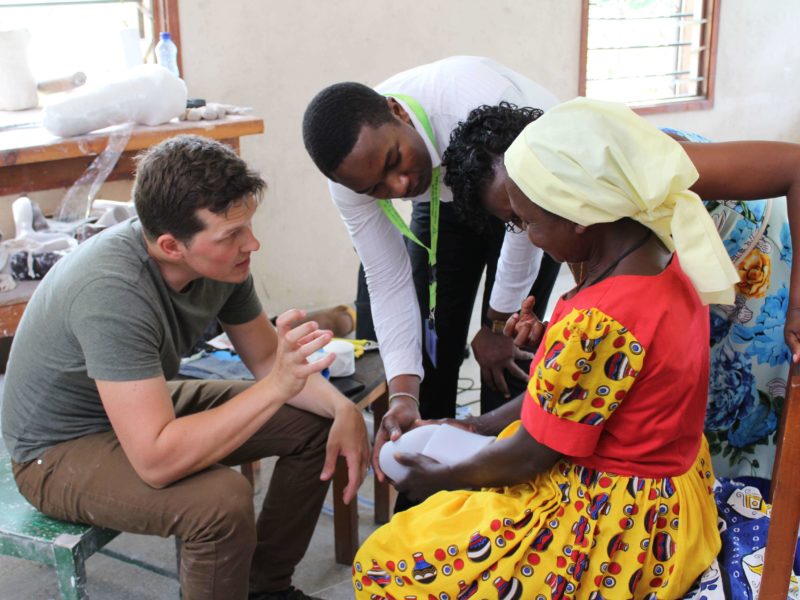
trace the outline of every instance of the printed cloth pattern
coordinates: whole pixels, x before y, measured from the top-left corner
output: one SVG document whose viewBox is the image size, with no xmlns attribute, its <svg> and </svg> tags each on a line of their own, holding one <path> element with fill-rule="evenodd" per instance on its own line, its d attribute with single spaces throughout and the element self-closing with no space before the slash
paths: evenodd
<svg viewBox="0 0 800 600">
<path fill-rule="evenodd" d="M 710 309 L 711 325 L 711 354 L 709 395 L 705 429 L 716 474 L 721 477 L 754 476 L 771 478 L 781 408 L 784 399 L 791 355 L 782 335 L 789 298 L 788 285 L 791 268 L 792 247 L 785 198 L 753 201 L 705 201 L 706 206 L 741 277 L 741 281 L 736 287 L 735 306 L 712 305 Z M 692 142 L 709 142 L 697 134 L 670 129 L 664 131 Z"/>
<path fill-rule="evenodd" d="M 645 355 L 643 347 L 629 330 L 609 316 L 596 309 L 574 309 L 546 332 L 544 342 L 545 354 L 534 370 L 534 376 L 529 380 L 528 392 L 544 413 L 566 420 L 540 419 L 529 403 L 523 411 L 523 421 L 533 436 L 544 443 L 549 436 L 575 437 L 569 422 L 595 426 L 604 423 L 619 406 L 642 368 Z M 571 439 L 567 451 L 572 456 L 589 456 L 594 449 L 602 428 L 594 427 L 590 432 L 583 430 L 577 439 Z"/>
<path fill-rule="evenodd" d="M 360 548 L 351 571 L 356 597 L 374 600 L 465 600 L 470 597 L 515 600 L 522 598 L 609 600 L 619 598 L 679 598 L 712 561 L 719 549 L 712 492 L 713 474 L 707 445 L 703 439 L 692 466 L 685 473 L 673 477 L 653 478 L 621 475 L 580 465 L 565 457 L 530 482 L 504 488 L 437 493 L 418 506 L 394 516 L 391 523 L 377 530 Z M 534 364 L 522 416 L 531 408 L 582 430 L 600 430 L 623 403 L 645 361 L 646 351 L 629 329 L 597 308 L 579 309 L 566 307 L 555 313 L 567 315 L 551 324 Z M 578 451 L 591 453 L 598 437 L 590 432 L 584 441 L 569 441 Z M 510 436 L 520 425 L 517 421 L 500 435 Z"/>
<path fill-rule="evenodd" d="M 764 552 L 770 524 L 771 507 L 764 498 L 770 483 L 762 478 L 743 477 L 737 480 L 722 478 L 716 482 L 714 487 L 719 516 L 719 524 L 723 546 L 718 559 L 703 575 L 685 596 L 683 600 L 724 600 L 728 597 L 740 600 L 754 600 L 758 598 L 764 562 Z M 800 557 L 796 554 L 787 599 L 800 600 Z"/>
</svg>

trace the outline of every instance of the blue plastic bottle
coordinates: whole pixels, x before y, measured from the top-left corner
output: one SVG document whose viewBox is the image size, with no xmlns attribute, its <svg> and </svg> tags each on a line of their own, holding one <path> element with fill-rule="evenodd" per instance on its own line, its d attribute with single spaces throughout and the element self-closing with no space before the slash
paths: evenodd
<svg viewBox="0 0 800 600">
<path fill-rule="evenodd" d="M 167 69 L 177 77 L 180 77 L 177 62 L 177 47 L 172 40 L 169 32 L 160 32 L 160 40 L 155 47 L 155 51 L 157 63 Z"/>
</svg>

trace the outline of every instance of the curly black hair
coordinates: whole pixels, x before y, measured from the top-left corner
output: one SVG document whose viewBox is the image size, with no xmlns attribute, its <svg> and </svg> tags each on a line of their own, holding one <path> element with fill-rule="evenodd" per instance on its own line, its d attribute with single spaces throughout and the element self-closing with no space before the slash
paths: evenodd
<svg viewBox="0 0 800 600">
<path fill-rule="evenodd" d="M 507 101 L 495 106 L 483 105 L 471 111 L 465 121 L 460 122 L 451 134 L 449 144 L 441 159 L 445 170 L 444 182 L 452 190 L 455 210 L 458 216 L 479 234 L 488 228 L 491 217 L 483 206 L 482 198 L 493 178 L 495 163 L 524 128 L 543 114 L 541 109 L 526 107 L 519 107 Z"/>
</svg>

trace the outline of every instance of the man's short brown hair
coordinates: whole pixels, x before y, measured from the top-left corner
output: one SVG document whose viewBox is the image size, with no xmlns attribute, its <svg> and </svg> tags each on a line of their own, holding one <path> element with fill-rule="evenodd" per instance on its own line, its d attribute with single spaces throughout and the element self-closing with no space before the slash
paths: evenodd
<svg viewBox="0 0 800 600">
<path fill-rule="evenodd" d="M 185 243 L 205 227 L 196 214 L 199 209 L 207 209 L 216 214 L 223 214 L 233 205 L 249 196 L 259 202 L 267 183 L 255 172 L 249 169 L 244 161 L 230 148 L 214 140 L 198 136 L 182 135 L 164 141 L 137 156 L 137 170 L 133 190 L 133 199 L 145 234 L 152 240 L 166 233 Z"/>
</svg>

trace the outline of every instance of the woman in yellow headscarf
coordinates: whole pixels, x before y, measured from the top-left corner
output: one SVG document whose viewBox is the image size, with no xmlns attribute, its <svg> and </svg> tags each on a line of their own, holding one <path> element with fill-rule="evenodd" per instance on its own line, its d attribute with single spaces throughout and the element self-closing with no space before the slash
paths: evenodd
<svg viewBox="0 0 800 600">
<path fill-rule="evenodd" d="M 708 311 L 704 303 L 732 299 L 736 273 L 701 202 L 688 188 L 697 174 L 678 144 L 622 106 L 579 99 L 557 107 L 527 127 L 506 153 L 507 187 L 515 222 L 527 230 L 530 240 L 559 261 L 587 262 L 588 278 L 559 301 L 532 365 L 526 397 L 479 419 L 495 431 L 517 419 L 496 441 L 467 462 L 447 467 L 420 455 L 398 457 L 412 472 L 400 485 L 419 497 L 434 493 L 420 505 L 396 516 L 368 539 L 357 554 L 353 571 L 356 596 L 366 598 L 552 598 L 679 598 L 712 561 L 720 547 L 711 485 L 713 474 L 702 432 L 708 382 Z"/>
<path fill-rule="evenodd" d="M 775 438 L 791 362 L 800 360 L 800 268 L 791 281 L 792 263 L 800 267 L 800 233 L 796 232 L 793 245 L 787 212 L 800 206 L 800 144 L 757 141 L 712 143 L 698 135 L 671 129 L 661 129 L 679 141 L 700 174 L 691 187 L 702 199 L 741 277 L 733 304 L 710 304 L 710 381 L 705 429 L 717 477 L 752 476 L 771 477 L 775 445 Z M 446 170 L 445 183 L 452 188 L 455 209 L 476 229 L 494 227 L 509 220 L 510 207 L 503 183 L 507 175 L 501 157 L 523 128 L 543 113 L 538 109 L 502 104 L 476 108 L 453 133 L 442 163 Z M 498 335 L 483 327 L 472 346 L 477 356 L 483 349 L 477 341 L 497 342 Z M 584 263 L 571 265 L 577 282 L 586 278 Z M 504 367 L 502 354 L 498 359 L 500 370 Z"/>
</svg>

